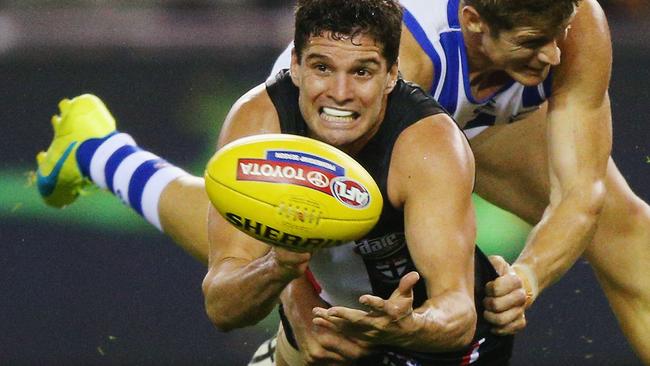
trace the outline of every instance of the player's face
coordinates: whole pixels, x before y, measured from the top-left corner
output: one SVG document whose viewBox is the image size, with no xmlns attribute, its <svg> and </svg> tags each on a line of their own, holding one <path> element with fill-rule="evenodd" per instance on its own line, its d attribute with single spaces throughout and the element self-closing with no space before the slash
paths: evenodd
<svg viewBox="0 0 650 366">
<path fill-rule="evenodd" d="M 310 136 L 350 152 L 355 152 L 367 142 L 378 129 L 384 117 L 388 95 L 393 88 L 397 77 L 397 64 L 389 68 L 382 54 L 382 46 L 371 37 L 363 34 L 350 38 L 334 39 L 326 32 L 323 36 L 310 38 L 303 50 L 300 62 L 294 52 L 292 59 L 291 72 L 293 81 L 299 89 L 299 102 L 300 110 L 310 130 Z"/>
<path fill-rule="evenodd" d="M 539 85 L 547 76 L 551 67 L 559 64 L 561 60 L 561 52 L 558 44 L 566 38 L 569 29 L 568 21 L 558 29 L 541 29 L 534 27 L 519 27 L 506 31 L 501 31 L 498 37 L 494 38 L 487 33 L 483 37 L 483 50 L 495 67 L 504 71 L 516 81 L 528 86 Z"/>
</svg>

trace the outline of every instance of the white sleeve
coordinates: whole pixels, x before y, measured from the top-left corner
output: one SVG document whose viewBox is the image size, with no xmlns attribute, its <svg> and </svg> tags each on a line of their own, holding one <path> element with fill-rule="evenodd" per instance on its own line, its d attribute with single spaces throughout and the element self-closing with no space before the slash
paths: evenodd
<svg viewBox="0 0 650 366">
<path fill-rule="evenodd" d="M 274 64 L 271 72 L 269 78 L 273 77 L 278 72 L 282 69 L 286 69 L 290 67 L 291 57 L 291 52 L 293 48 L 293 41 L 287 47 L 280 55 L 276 60 Z"/>
</svg>

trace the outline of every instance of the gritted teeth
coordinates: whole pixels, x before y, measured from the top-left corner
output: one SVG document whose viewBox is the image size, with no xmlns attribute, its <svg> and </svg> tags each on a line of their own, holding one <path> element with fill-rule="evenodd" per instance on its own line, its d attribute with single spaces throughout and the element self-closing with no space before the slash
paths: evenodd
<svg viewBox="0 0 650 366">
<path fill-rule="evenodd" d="M 356 113 L 352 111 L 333 108 L 327 107 L 322 107 L 322 112 L 328 115 L 335 117 L 353 117 Z"/>
</svg>

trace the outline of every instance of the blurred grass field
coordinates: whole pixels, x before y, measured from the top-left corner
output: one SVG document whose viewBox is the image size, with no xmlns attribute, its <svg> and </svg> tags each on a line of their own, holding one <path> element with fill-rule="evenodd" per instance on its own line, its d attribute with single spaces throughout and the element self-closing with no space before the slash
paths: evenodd
<svg viewBox="0 0 650 366">
<path fill-rule="evenodd" d="M 0 171 L 0 218 L 8 218 L 25 220 L 25 222 L 44 221 L 64 226 L 77 227 L 81 226 L 91 230 L 110 231 L 119 230 L 124 233 L 141 234 L 154 234 L 158 231 L 147 223 L 135 212 L 121 203 L 118 199 L 106 191 L 93 187 L 80 197 L 71 205 L 62 209 L 58 209 L 46 206 L 41 199 L 32 181 L 33 170 L 16 168 L 10 170 Z M 530 229 L 529 225 L 515 216 L 489 203 L 478 196 L 474 194 L 474 202 L 477 214 L 477 244 L 488 255 L 497 254 L 512 262 L 521 250 Z"/>
</svg>

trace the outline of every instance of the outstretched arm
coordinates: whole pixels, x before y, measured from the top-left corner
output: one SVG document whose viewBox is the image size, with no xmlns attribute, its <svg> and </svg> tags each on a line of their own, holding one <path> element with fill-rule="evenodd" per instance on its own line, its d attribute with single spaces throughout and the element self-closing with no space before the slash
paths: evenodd
<svg viewBox="0 0 650 366">
<path fill-rule="evenodd" d="M 208 272 L 203 282 L 206 312 L 214 324 L 223 331 L 256 323 L 270 313 L 279 300 L 280 293 L 290 281 L 301 276 L 305 270 L 310 257 L 310 253 L 296 253 L 269 246 L 252 238 L 236 229 L 218 214 L 214 208 L 210 207 L 208 217 L 209 261 Z M 275 110 L 262 84 L 245 95 L 234 106 L 227 117 L 219 139 L 219 148 L 229 142 L 245 136 L 255 134 L 279 132 L 279 124 Z"/>
<path fill-rule="evenodd" d="M 553 92 L 549 99 L 547 126 L 550 181 L 550 204 L 546 209 L 541 220 L 534 228 L 523 251 L 513 267 L 528 288 L 530 298 L 529 303 L 543 290 L 560 278 L 573 264 L 582 253 L 593 236 L 606 193 L 605 180 L 607 166 L 611 148 L 611 111 L 607 91 L 611 69 L 611 45 L 608 27 L 602 10 L 595 0 L 587 0 L 582 2 L 566 39 L 560 46 L 563 51 L 561 63 L 554 72 Z"/>
<path fill-rule="evenodd" d="M 467 346 L 475 333 L 476 316 L 473 292 L 475 222 L 471 196 L 474 174 L 473 158 L 466 140 L 449 116 L 441 114 L 424 119 L 405 130 L 396 143 L 392 156 L 388 180 L 388 198 L 389 204 L 404 209 L 406 242 L 419 273 L 412 272 L 403 277 L 399 286 L 388 300 L 364 294 L 359 301 L 371 309 L 366 311 L 337 307 L 316 310 L 316 323 L 365 340 L 374 345 L 392 345 L 418 351 L 435 352 L 455 350 Z M 419 281 L 425 281 L 428 298 L 420 307 L 413 308 L 412 287 Z"/>
<path fill-rule="evenodd" d="M 304 273 L 310 257 L 310 253 L 296 253 L 275 247 L 270 247 L 253 239 L 231 227 L 215 210 L 211 207 L 209 217 L 210 259 L 208 272 L 203 282 L 206 312 L 213 323 L 223 331 L 255 324 L 269 314 L 278 302 L 281 293 L 287 284 Z"/>
</svg>

